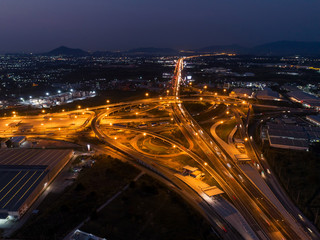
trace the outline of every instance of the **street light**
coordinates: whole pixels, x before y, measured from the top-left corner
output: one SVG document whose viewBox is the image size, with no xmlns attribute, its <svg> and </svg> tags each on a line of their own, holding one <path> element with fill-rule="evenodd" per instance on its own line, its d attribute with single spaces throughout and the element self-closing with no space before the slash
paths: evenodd
<svg viewBox="0 0 320 240">
<path fill-rule="evenodd" d="M 78 109 L 81 109 L 81 106 L 79 104 Z"/>
<path fill-rule="evenodd" d="M 146 133 L 143 133 L 143 136 L 146 136 Z"/>
<path fill-rule="evenodd" d="M 45 113 L 45 110 L 43 108 L 42 113 Z"/>
<path fill-rule="evenodd" d="M 200 101 L 204 100 L 202 99 L 204 98 L 200 97 Z"/>
<path fill-rule="evenodd" d="M 227 111 L 226 114 L 229 114 L 229 111 Z"/>
<path fill-rule="evenodd" d="M 248 140 L 247 136 L 244 140 L 245 141 L 247 142 Z"/>
<path fill-rule="evenodd" d="M 107 103 L 110 103 L 110 100 L 106 100 Z"/>
<path fill-rule="evenodd" d="M 145 93 L 145 96 L 148 97 L 149 95 L 149 93 Z"/>
<path fill-rule="evenodd" d="M 219 122 L 222 124 L 225 122 L 221 121 Z"/>
<path fill-rule="evenodd" d="M 206 166 L 209 164 L 206 162 L 203 164 Z"/>
</svg>

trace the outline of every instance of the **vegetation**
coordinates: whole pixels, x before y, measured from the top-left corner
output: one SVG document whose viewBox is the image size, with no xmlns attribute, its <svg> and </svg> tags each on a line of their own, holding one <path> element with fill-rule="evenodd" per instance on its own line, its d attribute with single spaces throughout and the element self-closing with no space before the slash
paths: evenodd
<svg viewBox="0 0 320 240">
<path fill-rule="evenodd" d="M 224 123 L 219 125 L 216 129 L 216 132 L 217 134 L 223 141 L 228 142 L 228 137 L 229 135 L 236 125 L 236 121 L 235 118 Z"/>
<path fill-rule="evenodd" d="M 144 176 L 136 182 L 131 183 L 129 189 L 122 194 L 118 200 L 112 202 L 80 229 L 108 239 L 151 239 L 155 240 L 160 239 L 217 239 L 211 232 L 210 228 L 206 221 L 192 210 L 176 193 L 170 190 L 154 179 L 148 176 Z"/>
<path fill-rule="evenodd" d="M 138 173 L 137 169 L 128 164 L 104 155 L 96 156 L 96 163 L 92 168 L 84 169 L 80 174 L 77 180 L 61 194 L 51 192 L 42 203 L 39 207 L 40 211 L 38 215 L 32 217 L 20 231 L 16 234 L 15 238 L 34 239 L 61 239 L 101 205 L 114 194 L 133 179 Z"/>
<path fill-rule="evenodd" d="M 313 222 L 318 218 L 316 217 L 319 213 L 320 199 L 320 174 L 319 176 L 320 168 L 319 155 L 314 151 L 309 152 L 278 149 L 271 148 L 268 146 L 264 146 L 264 154 L 280 181 L 285 190 L 286 190 L 293 201 L 304 213 Z M 320 227 L 320 222 L 319 220 L 315 223 L 319 229 Z"/>
</svg>

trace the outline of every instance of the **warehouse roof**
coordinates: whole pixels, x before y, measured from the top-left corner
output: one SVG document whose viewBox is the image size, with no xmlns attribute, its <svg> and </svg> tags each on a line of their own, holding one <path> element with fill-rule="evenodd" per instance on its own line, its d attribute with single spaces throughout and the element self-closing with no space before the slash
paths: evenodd
<svg viewBox="0 0 320 240">
<path fill-rule="evenodd" d="M 0 149 L 0 165 L 45 165 L 50 167 L 48 168 L 51 168 L 61 161 L 61 159 L 62 159 L 68 155 L 73 150 L 56 150 L 30 149 Z"/>
<path fill-rule="evenodd" d="M 269 138 L 270 142 L 270 145 L 280 145 L 285 147 L 287 146 L 288 148 L 292 147 L 303 148 L 307 149 L 308 147 L 308 142 L 305 140 L 301 140 L 293 139 L 283 138 L 271 137 Z"/>
<path fill-rule="evenodd" d="M 29 166 L 28 168 L 20 169 L 16 169 L 13 167 L 7 167 L 4 169 L 0 169 L 0 210 L 16 211 L 20 208 L 21 204 L 25 201 L 46 175 L 48 171 L 45 170 L 38 167 L 34 168 Z"/>
</svg>

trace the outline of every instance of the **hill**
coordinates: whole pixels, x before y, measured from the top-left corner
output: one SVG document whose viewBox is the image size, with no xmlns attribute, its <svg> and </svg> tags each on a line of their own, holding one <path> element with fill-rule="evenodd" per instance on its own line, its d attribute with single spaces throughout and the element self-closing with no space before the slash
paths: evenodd
<svg viewBox="0 0 320 240">
<path fill-rule="evenodd" d="M 66 46 L 62 46 L 57 48 L 49 52 L 43 54 L 43 55 L 52 56 L 58 56 L 60 55 L 65 56 L 85 56 L 89 54 L 89 53 L 81 49 L 77 49 L 65 47 Z"/>
</svg>

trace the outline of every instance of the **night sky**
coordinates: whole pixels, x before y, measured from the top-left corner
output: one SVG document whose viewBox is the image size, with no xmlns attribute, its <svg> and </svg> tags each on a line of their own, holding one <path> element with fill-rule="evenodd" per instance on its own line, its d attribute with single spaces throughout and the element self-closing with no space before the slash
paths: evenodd
<svg viewBox="0 0 320 240">
<path fill-rule="evenodd" d="M 320 0 L 164 0 L 0 0 L 0 52 L 27 51 L 40 52 L 50 50 L 62 45 L 89 50 L 123 50 L 139 47 L 171 47 L 179 49 L 186 49 L 202 47 L 213 45 L 240 44 L 247 46 L 281 40 L 320 41 Z"/>
</svg>

